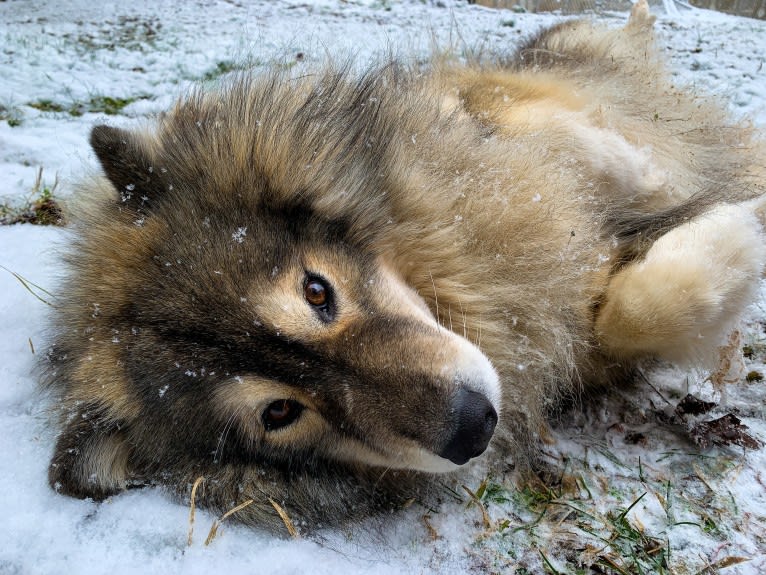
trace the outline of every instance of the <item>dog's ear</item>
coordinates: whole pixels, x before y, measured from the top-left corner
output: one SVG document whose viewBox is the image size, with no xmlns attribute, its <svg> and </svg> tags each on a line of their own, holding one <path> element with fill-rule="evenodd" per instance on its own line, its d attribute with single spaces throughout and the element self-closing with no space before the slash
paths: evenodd
<svg viewBox="0 0 766 575">
<path fill-rule="evenodd" d="M 85 404 L 78 407 L 77 411 L 72 414 L 58 438 L 49 469 L 49 483 L 58 492 L 71 496 L 81 498 L 91 497 L 95 500 L 101 500 L 128 487 L 130 481 L 129 464 L 131 449 L 124 426 L 107 420 L 98 406 Z"/>
<path fill-rule="evenodd" d="M 105 125 L 96 125 L 90 134 L 90 143 L 107 177 L 117 191 L 119 203 L 139 213 L 150 212 L 167 188 L 162 169 L 155 165 L 149 152 L 139 139 L 133 134 L 125 130 Z"/>
</svg>

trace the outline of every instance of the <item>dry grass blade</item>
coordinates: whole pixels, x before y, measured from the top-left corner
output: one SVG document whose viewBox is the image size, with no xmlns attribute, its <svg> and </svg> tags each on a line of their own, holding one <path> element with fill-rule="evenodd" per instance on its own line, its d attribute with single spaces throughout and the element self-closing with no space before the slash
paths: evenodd
<svg viewBox="0 0 766 575">
<path fill-rule="evenodd" d="M 56 307 L 54 305 L 35 292 L 35 289 L 51 297 L 55 297 L 51 293 L 31 281 L 27 280 L 17 273 L 9 269 L 4 266 L 0 265 L 0 268 L 6 271 L 12 275 L 36 298 L 40 301 L 52 307 Z"/>
<path fill-rule="evenodd" d="M 621 575 L 631 575 L 623 569 L 619 564 L 617 564 L 615 560 L 610 557 L 606 555 L 602 555 L 598 558 L 602 561 L 601 562 L 615 571 Z"/>
<path fill-rule="evenodd" d="M 735 556 L 729 556 L 708 565 L 704 568 L 696 573 L 695 575 L 703 575 L 707 573 L 714 573 L 721 569 L 725 568 L 745 562 L 750 561 L 750 558 Z"/>
<path fill-rule="evenodd" d="M 429 533 L 431 540 L 435 541 L 440 539 L 440 535 L 430 522 L 430 515 L 423 515 L 422 519 Z"/>
<path fill-rule="evenodd" d="M 192 542 L 194 522 L 195 516 L 195 509 L 196 491 L 200 484 L 204 481 L 204 477 L 200 475 L 195 481 L 192 487 L 190 499 L 190 505 L 189 528 L 187 541 L 187 545 L 191 546 Z"/>
<path fill-rule="evenodd" d="M 713 566 L 714 568 L 719 569 L 728 567 L 745 562 L 750 561 L 750 559 L 746 557 L 732 556 L 728 556 L 716 562 Z"/>
<path fill-rule="evenodd" d="M 283 508 L 275 501 L 269 497 L 269 501 L 276 511 L 284 523 L 290 535 L 293 539 L 297 539 L 301 537 L 295 528 L 291 520 Z"/>
<path fill-rule="evenodd" d="M 484 527 L 488 530 L 491 526 L 491 521 L 488 514 L 486 509 L 477 495 L 470 490 L 467 486 L 463 485 L 461 486 L 471 498 L 478 506 L 482 514 Z"/>
<path fill-rule="evenodd" d="M 245 508 L 253 503 L 253 499 L 250 499 L 228 511 L 219 519 L 214 521 L 211 527 L 209 534 L 205 541 L 205 546 L 208 546 L 216 536 L 218 529 L 225 519 L 231 515 Z"/>
</svg>

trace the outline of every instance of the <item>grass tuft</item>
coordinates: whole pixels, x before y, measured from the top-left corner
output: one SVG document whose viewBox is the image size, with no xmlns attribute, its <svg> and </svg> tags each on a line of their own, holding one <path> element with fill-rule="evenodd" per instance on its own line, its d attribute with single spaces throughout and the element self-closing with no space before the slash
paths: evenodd
<svg viewBox="0 0 766 575">
<path fill-rule="evenodd" d="M 49 186 L 43 182 L 43 169 L 41 166 L 38 171 L 35 183 L 28 197 L 18 206 L 7 202 L 0 204 L 0 225 L 9 225 L 21 223 L 28 223 L 38 225 L 64 225 L 63 212 L 59 202 L 55 195 L 55 191 L 59 183 L 57 174 L 55 178 L 53 184 Z"/>
<path fill-rule="evenodd" d="M 764 380 L 764 377 L 762 373 L 758 371 L 754 370 L 747 372 L 746 378 L 746 382 L 759 382 Z"/>
<path fill-rule="evenodd" d="M 214 67 L 203 75 L 201 79 L 203 81 L 213 81 L 229 73 L 247 68 L 247 66 L 239 64 L 230 60 L 224 60 L 216 63 Z"/>
<path fill-rule="evenodd" d="M 62 105 L 47 99 L 42 99 L 35 102 L 30 103 L 27 105 L 42 112 L 51 112 L 58 113 L 66 111 L 65 107 Z"/>
<path fill-rule="evenodd" d="M 21 111 L 18 107 L 12 106 L 5 106 L 0 103 L 0 121 L 6 121 L 10 127 L 17 127 L 21 125 L 23 116 Z"/>
<path fill-rule="evenodd" d="M 74 117 L 80 117 L 87 113 L 111 115 L 120 115 L 125 107 L 137 101 L 149 99 L 149 96 L 143 95 L 124 97 L 118 97 L 102 95 L 97 96 L 93 96 L 84 101 L 75 101 L 64 104 L 47 99 L 43 99 L 27 103 L 28 106 L 44 113 L 67 114 Z M 0 112 L 0 119 L 2 119 L 2 112 Z"/>
</svg>

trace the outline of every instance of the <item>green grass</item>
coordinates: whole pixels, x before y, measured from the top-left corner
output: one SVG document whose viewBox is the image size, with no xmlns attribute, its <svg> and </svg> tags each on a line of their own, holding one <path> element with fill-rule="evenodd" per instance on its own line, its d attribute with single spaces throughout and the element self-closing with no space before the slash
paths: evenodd
<svg viewBox="0 0 766 575">
<path fill-rule="evenodd" d="M 763 374 L 758 371 L 754 370 L 751 371 L 746 374 L 746 381 L 749 382 L 758 382 L 763 381 L 764 377 Z"/>
<path fill-rule="evenodd" d="M 109 51 L 122 50 L 141 52 L 154 52 L 158 47 L 158 41 L 162 35 L 162 24 L 158 18 L 149 17 L 145 18 L 136 16 L 120 15 L 115 20 L 100 28 L 69 34 L 62 35 L 64 41 L 74 46 L 77 51 L 85 56 L 91 56 L 96 50 L 105 50 Z"/>
<path fill-rule="evenodd" d="M 42 99 L 35 102 L 32 102 L 27 105 L 33 108 L 43 112 L 53 112 L 58 113 L 66 111 L 66 108 L 62 105 L 47 99 Z"/>
<path fill-rule="evenodd" d="M 220 61 L 210 70 L 203 75 L 201 79 L 203 81 L 213 81 L 226 74 L 236 71 L 245 69 L 248 67 L 229 60 Z"/>
<path fill-rule="evenodd" d="M 105 96 L 97 96 L 91 97 L 88 102 L 80 106 L 80 109 L 90 113 L 102 113 L 108 115 L 115 115 L 120 113 L 128 105 L 141 99 L 146 99 L 146 96 L 141 96 L 125 98 Z"/>
<path fill-rule="evenodd" d="M 0 121 L 6 121 L 10 127 L 16 127 L 22 125 L 22 112 L 17 107 L 13 106 L 7 106 L 0 104 Z"/>
<path fill-rule="evenodd" d="M 580 575 L 631 575 L 714 574 L 727 567 L 750 559 L 725 552 L 728 540 L 743 530 L 756 529 L 765 518 L 743 520 L 735 499 L 725 486 L 737 476 L 741 464 L 736 454 L 722 451 L 711 456 L 694 452 L 670 452 L 642 460 L 637 466 L 623 465 L 608 471 L 589 458 L 609 458 L 602 447 L 581 458 L 563 456 L 543 477 L 515 475 L 504 479 L 490 476 L 479 484 L 464 488 L 470 495 L 465 512 L 477 529 L 470 553 L 479 571 L 488 573 Z M 683 553 L 689 536 L 709 540 L 705 547 L 723 549 L 719 556 L 711 558 Z M 482 505 L 481 516 L 475 509 L 477 504 Z"/>
<path fill-rule="evenodd" d="M 49 113 L 65 113 L 77 117 L 81 116 L 86 113 L 93 113 L 111 115 L 115 115 L 120 114 L 125 107 L 139 100 L 148 99 L 145 95 L 130 97 L 117 97 L 100 95 L 91 97 L 85 101 L 78 101 L 70 102 L 65 104 L 47 99 L 43 99 L 28 103 L 27 105 L 42 112 Z"/>
</svg>

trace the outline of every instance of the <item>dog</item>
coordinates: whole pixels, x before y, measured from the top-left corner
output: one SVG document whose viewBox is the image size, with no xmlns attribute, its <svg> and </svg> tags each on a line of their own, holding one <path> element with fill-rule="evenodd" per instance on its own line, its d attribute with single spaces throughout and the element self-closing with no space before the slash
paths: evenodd
<svg viewBox="0 0 766 575">
<path fill-rule="evenodd" d="M 388 61 L 359 72 L 349 65 L 326 66 L 298 76 L 284 70 L 240 74 L 214 89 L 198 89 L 143 131 L 96 125 L 89 140 L 103 170 L 81 184 L 72 208 L 72 246 L 66 256 L 69 273 L 60 288 L 44 382 L 56 395 L 61 427 L 49 471 L 50 484 L 63 494 L 100 500 L 132 487 L 154 483 L 187 498 L 198 476 L 206 482 L 195 502 L 221 512 L 249 498 L 254 502 L 236 515 L 245 523 L 279 532 L 284 527 L 276 505 L 297 523 L 312 527 L 352 520 L 428 495 L 435 474 L 456 471 L 477 458 L 531 460 L 547 412 L 561 400 L 597 386 L 625 385 L 642 361 L 655 358 L 704 368 L 756 295 L 766 258 L 761 202 L 765 192 L 762 147 L 749 125 L 733 121 L 715 101 L 673 86 L 653 43 L 652 17 L 641 0 L 621 30 L 571 20 L 542 31 L 507 58 L 463 65 L 440 57 L 416 69 Z"/>
</svg>

